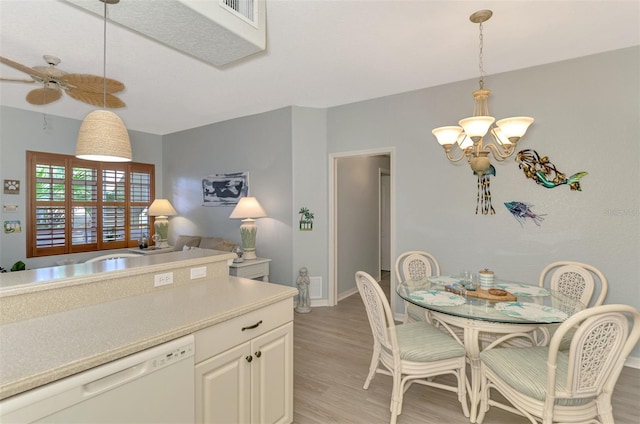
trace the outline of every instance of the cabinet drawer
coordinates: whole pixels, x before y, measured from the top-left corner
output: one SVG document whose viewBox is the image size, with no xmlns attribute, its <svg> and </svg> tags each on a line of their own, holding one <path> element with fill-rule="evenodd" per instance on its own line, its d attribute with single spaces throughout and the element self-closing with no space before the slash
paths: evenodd
<svg viewBox="0 0 640 424">
<path fill-rule="evenodd" d="M 194 333 L 195 337 L 195 363 L 198 363 L 232 347 L 252 339 L 293 320 L 293 304 L 292 299 L 286 299 L 276 303 L 247 313 Z"/>
</svg>

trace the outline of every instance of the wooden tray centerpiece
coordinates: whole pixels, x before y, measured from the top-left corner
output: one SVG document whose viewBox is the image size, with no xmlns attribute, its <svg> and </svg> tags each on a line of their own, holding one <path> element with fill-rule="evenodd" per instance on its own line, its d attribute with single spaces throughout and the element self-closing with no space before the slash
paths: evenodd
<svg viewBox="0 0 640 424">
<path fill-rule="evenodd" d="M 493 301 L 516 301 L 517 297 L 505 290 L 493 288 L 489 289 L 476 288 L 475 290 L 469 290 L 460 285 L 457 284 L 453 285 L 446 285 L 444 290 L 468 297 L 471 297 Z"/>
</svg>

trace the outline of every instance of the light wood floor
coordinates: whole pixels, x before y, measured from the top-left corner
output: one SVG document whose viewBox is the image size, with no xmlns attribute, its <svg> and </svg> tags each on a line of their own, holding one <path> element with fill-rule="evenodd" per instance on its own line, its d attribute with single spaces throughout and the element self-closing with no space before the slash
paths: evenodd
<svg viewBox="0 0 640 424">
<path fill-rule="evenodd" d="M 294 424 L 364 423 L 372 424 L 389 422 L 390 416 L 389 408 L 392 378 L 377 374 L 367 391 L 362 388 L 367 374 L 372 350 L 372 335 L 360 295 L 356 294 L 342 301 L 335 307 L 313 308 L 312 313 L 294 315 Z M 455 394 L 415 384 L 405 394 L 402 413 L 398 419 L 398 424 L 427 423 L 468 424 L 469 420 L 463 414 Z M 613 409 L 617 424 L 640 424 L 640 370 L 625 367 L 613 395 Z M 525 424 L 530 422 L 524 418 L 492 407 L 484 419 L 484 424 Z M 384 273 L 382 285 L 388 291 L 388 273 Z"/>
</svg>

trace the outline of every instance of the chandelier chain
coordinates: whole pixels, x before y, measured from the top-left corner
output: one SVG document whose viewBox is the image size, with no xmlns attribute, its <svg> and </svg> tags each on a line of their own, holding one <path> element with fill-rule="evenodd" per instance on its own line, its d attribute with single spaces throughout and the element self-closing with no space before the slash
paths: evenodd
<svg viewBox="0 0 640 424">
<path fill-rule="evenodd" d="M 485 74 L 483 64 L 483 24 L 484 23 L 480 22 L 479 27 L 479 63 L 480 79 L 479 81 L 480 89 L 483 89 L 484 83 L 484 78 Z"/>
</svg>

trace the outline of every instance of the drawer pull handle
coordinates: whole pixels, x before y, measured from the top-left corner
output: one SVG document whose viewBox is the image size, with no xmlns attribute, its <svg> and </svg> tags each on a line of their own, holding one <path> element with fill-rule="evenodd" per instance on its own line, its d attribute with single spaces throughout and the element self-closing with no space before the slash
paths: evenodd
<svg viewBox="0 0 640 424">
<path fill-rule="evenodd" d="M 262 357 L 261 356 L 261 351 L 257 351 L 256 353 L 255 351 L 255 356 L 258 358 Z"/>
<path fill-rule="evenodd" d="M 253 358 L 251 355 L 247 355 L 249 356 L 245 356 L 247 357 L 245 358 L 247 362 L 250 362 L 248 363 L 252 362 Z"/>
<path fill-rule="evenodd" d="M 251 329 L 254 329 L 258 327 L 263 321 L 261 320 L 255 324 L 251 326 L 243 327 L 242 330 L 243 331 Z"/>
</svg>

